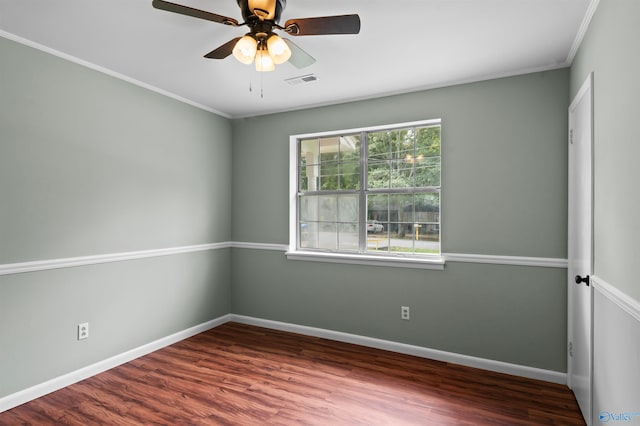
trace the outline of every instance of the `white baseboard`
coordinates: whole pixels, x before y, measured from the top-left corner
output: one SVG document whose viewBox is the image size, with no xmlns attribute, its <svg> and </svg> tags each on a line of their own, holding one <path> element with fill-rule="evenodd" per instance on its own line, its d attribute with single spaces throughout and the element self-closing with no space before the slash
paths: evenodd
<svg viewBox="0 0 640 426">
<path fill-rule="evenodd" d="M 567 384 L 566 373 L 542 369 L 475 357 L 390 341 L 329 330 L 239 315 L 231 314 L 230 321 L 317 337 L 348 343 L 406 354 L 439 361 L 448 362 L 490 371 L 561 384 Z"/>
<path fill-rule="evenodd" d="M 55 391 L 83 380 L 160 349 L 213 328 L 230 321 L 230 315 L 228 314 L 218 318 L 195 326 L 128 351 L 80 369 L 23 390 L 0 399 L 0 413 Z"/>
<path fill-rule="evenodd" d="M 335 331 L 251 317 L 233 314 L 229 314 L 176 333 L 107 359 L 23 390 L 0 399 L 0 413 L 115 367 L 228 322 L 235 322 L 311 336 L 406 354 L 434 360 L 453 363 L 476 368 L 560 384 L 566 384 L 566 374 L 559 372 L 507 363 L 395 342 Z"/>
</svg>

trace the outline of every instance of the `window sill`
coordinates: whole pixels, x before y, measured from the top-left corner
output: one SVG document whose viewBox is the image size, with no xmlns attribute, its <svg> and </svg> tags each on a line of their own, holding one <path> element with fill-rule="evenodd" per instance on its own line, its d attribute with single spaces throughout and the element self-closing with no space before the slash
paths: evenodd
<svg viewBox="0 0 640 426">
<path fill-rule="evenodd" d="M 300 251 L 286 251 L 287 260 L 295 260 L 310 261 L 330 263 L 337 263 L 378 266 L 438 270 L 444 270 L 445 260 L 443 256 L 416 257 L 400 256 L 391 256 L 387 255 L 383 256 L 375 255 L 350 254 L 323 252 Z"/>
</svg>

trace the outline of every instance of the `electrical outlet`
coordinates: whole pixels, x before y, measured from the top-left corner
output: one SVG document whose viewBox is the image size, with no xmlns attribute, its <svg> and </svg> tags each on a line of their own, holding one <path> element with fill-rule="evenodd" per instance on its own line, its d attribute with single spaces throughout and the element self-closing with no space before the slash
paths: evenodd
<svg viewBox="0 0 640 426">
<path fill-rule="evenodd" d="M 78 340 L 88 339 L 89 335 L 89 323 L 80 323 L 82 324 L 78 324 L 77 331 L 78 329 Z"/>
<path fill-rule="evenodd" d="M 410 308 L 407 306 L 402 306 L 401 309 L 401 319 L 404 320 L 409 320 L 410 318 Z"/>
</svg>

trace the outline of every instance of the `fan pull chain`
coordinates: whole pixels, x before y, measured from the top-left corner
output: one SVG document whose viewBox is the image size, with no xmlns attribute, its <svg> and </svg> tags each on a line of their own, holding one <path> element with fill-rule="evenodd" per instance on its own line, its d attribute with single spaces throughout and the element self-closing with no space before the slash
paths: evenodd
<svg viewBox="0 0 640 426">
<path fill-rule="evenodd" d="M 260 83 L 260 96 L 263 100 L 264 97 L 263 82 L 263 77 L 261 74 Z M 253 92 L 252 83 L 250 80 L 249 85 L 249 92 L 251 93 Z"/>
</svg>

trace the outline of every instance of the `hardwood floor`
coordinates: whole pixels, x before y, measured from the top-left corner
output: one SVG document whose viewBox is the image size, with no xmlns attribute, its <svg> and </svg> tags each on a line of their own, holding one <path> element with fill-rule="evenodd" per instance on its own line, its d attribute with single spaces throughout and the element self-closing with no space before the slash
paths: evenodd
<svg viewBox="0 0 640 426">
<path fill-rule="evenodd" d="M 0 414 L 0 425 L 98 425 L 135 425 L 139 424 L 188 425 L 228 424 L 233 425 L 487 425 L 584 425 L 574 397 L 566 386 L 527 379 L 348 344 L 228 322 L 221 326 Z"/>
</svg>

